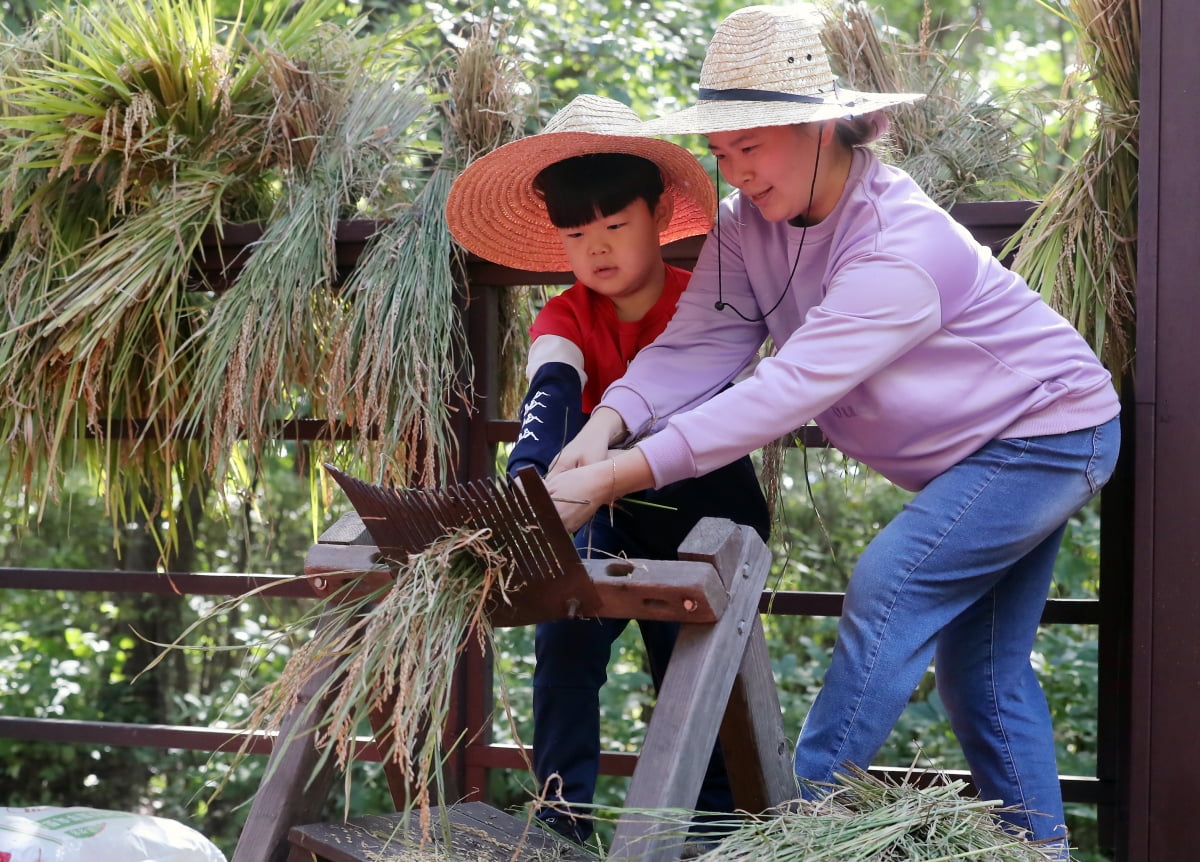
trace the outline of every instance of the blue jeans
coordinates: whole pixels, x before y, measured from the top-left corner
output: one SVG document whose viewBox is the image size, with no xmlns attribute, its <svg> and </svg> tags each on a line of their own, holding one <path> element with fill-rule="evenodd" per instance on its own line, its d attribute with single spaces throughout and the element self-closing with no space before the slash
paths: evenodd
<svg viewBox="0 0 1200 862">
<path fill-rule="evenodd" d="M 533 761 L 534 775 L 542 786 L 556 773 L 562 785 L 551 783 L 546 800 L 570 805 L 592 803 L 599 767 L 599 691 L 605 682 L 612 645 L 630 621 L 626 619 L 563 619 L 537 624 L 535 639 Z M 722 517 L 753 527 L 765 541 L 769 530 L 769 514 L 750 458 L 744 458 L 705 476 L 683 481 L 636 495 L 670 509 L 626 504 L 602 509 L 574 538 L 581 556 L 599 558 L 618 556 L 647 559 L 677 559 L 678 546 L 701 517 Z M 655 691 L 659 688 L 679 630 L 678 622 L 639 621 Z M 731 812 L 734 807 L 719 745 L 713 751 L 696 806 L 700 811 Z M 538 816 L 575 840 L 585 840 L 592 832 L 587 816 L 577 821 L 562 815 L 561 807 L 540 809 Z"/>
<path fill-rule="evenodd" d="M 1021 809 L 1001 816 L 1036 839 L 1066 837 L 1051 718 L 1030 658 L 1067 520 L 1105 484 L 1114 469 L 1121 439 L 1117 418 L 1096 428 L 1058 435 L 992 441 L 929 483 L 869 544 L 850 579 L 830 669 L 801 731 L 794 759 L 798 778 L 827 783 L 844 762 L 866 768 L 891 731 L 932 659 L 937 686 L 981 797 Z"/>
</svg>

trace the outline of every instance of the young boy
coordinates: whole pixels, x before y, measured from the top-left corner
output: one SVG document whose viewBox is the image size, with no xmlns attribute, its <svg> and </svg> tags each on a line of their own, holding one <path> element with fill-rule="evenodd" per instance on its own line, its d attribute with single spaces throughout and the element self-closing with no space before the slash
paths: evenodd
<svg viewBox="0 0 1200 862">
<path fill-rule="evenodd" d="M 540 134 L 513 142 L 476 161 L 456 180 L 447 203 L 450 230 L 462 246 L 487 260 L 523 270 L 572 271 L 578 281 L 547 303 L 532 325 L 521 432 L 508 460 L 508 475 L 531 464 L 544 476 L 562 446 L 576 434 L 609 385 L 621 376 L 636 353 L 664 330 L 691 275 L 663 262 L 660 244 L 709 231 L 716 204 L 712 182 L 694 157 L 678 145 L 637 135 L 638 117 L 619 102 L 581 95 L 555 116 Z M 582 843 L 592 834 L 591 822 L 578 808 L 592 802 L 599 765 L 599 698 L 612 645 L 629 621 L 613 619 L 563 619 L 538 624 L 535 639 L 533 762 L 535 775 L 555 804 L 537 814 L 553 830 Z M 675 559 L 679 544 L 702 516 L 723 517 L 751 526 L 767 539 L 768 510 L 748 456 L 708 475 L 633 495 L 658 506 L 644 506 L 624 500 L 602 510 L 576 534 L 575 546 L 585 556 Z M 676 623 L 639 621 L 654 684 L 659 687 L 678 631 Z M 713 757 L 696 807 L 702 811 L 732 811 L 732 801 L 718 748 Z"/>
</svg>

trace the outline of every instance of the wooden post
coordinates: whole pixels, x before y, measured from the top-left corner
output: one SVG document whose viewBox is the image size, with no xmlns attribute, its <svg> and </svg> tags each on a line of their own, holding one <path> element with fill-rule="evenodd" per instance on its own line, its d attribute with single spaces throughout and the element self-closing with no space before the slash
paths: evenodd
<svg viewBox="0 0 1200 862">
<path fill-rule="evenodd" d="M 755 617 L 720 729 L 720 739 L 735 804 L 740 809 L 750 812 L 761 812 L 799 796 L 793 764 L 793 744 L 786 738 L 776 683 L 773 674 L 761 619 Z"/>
<path fill-rule="evenodd" d="M 795 795 L 795 782 L 787 762 L 781 715 L 773 680 L 768 688 L 769 662 L 763 675 L 761 663 L 766 660 L 765 641 L 746 658 L 749 641 L 763 639 L 758 604 L 770 565 L 770 553 L 754 531 L 726 520 L 703 519 L 681 547 L 681 558 L 709 561 L 717 570 L 730 593 L 730 603 L 716 623 L 682 624 L 624 805 L 630 812 L 620 818 L 608 859 L 659 862 L 679 859 L 683 837 L 671 823 L 635 812 L 643 810 L 693 808 L 725 710 L 713 706 L 729 704 L 736 714 L 727 726 L 756 737 L 744 747 L 730 740 L 735 752 L 750 751 L 752 760 L 740 762 L 731 773 L 736 793 L 748 789 L 758 803 L 777 804 Z M 731 700 L 738 675 L 742 676 L 740 693 Z M 758 668 L 748 668 L 747 662 L 758 662 Z"/>
<path fill-rule="evenodd" d="M 1135 400 L 1135 440 L 1122 441 L 1134 453 L 1132 621 L 1130 723 L 1127 745 L 1129 783 L 1121 801 L 1128 809 L 1128 833 L 1115 858 L 1135 862 L 1200 858 L 1200 832 L 1192 827 L 1191 801 L 1200 787 L 1200 737 L 1197 733 L 1200 599 L 1200 530 L 1196 530 L 1196 513 L 1200 506 L 1200 450 L 1195 423 L 1200 413 L 1200 342 L 1197 338 L 1196 272 L 1200 269 L 1200 251 L 1195 228 L 1200 216 L 1200 173 L 1196 168 L 1195 139 L 1200 126 L 1195 97 L 1200 88 L 1200 69 L 1194 59 L 1200 24 L 1194 0 L 1144 0 L 1139 7 L 1142 24 L 1139 145 L 1140 149 Z"/>
</svg>

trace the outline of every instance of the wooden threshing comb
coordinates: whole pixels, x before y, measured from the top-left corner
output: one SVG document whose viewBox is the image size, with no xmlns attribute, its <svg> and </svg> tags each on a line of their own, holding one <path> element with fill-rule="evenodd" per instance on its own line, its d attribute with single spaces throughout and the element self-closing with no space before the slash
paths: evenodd
<svg viewBox="0 0 1200 862">
<path fill-rule="evenodd" d="M 435 489 L 397 489 L 367 483 L 326 464 L 325 468 L 345 492 L 378 550 L 378 563 L 397 562 L 423 550 L 458 528 L 489 529 L 491 544 L 507 558 L 512 569 L 508 577 L 509 605 L 498 602 L 489 612 L 493 625 L 518 625 L 566 616 L 593 616 L 599 609 L 600 601 L 590 577 L 537 471 L 527 467 L 519 473 L 520 485 L 505 478 L 481 480 Z"/>
</svg>

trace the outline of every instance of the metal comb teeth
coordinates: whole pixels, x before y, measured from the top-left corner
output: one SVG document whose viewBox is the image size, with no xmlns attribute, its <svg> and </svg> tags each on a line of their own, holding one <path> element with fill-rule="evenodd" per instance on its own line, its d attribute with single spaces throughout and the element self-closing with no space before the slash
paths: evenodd
<svg viewBox="0 0 1200 862">
<path fill-rule="evenodd" d="M 493 546 L 507 557 L 518 580 L 552 577 L 584 570 L 579 556 L 538 474 L 530 467 L 520 473 L 521 486 L 507 479 L 476 480 L 462 484 L 430 489 L 397 489 L 367 483 L 326 464 L 325 468 L 345 492 L 383 556 L 397 561 L 423 550 L 458 528 L 489 529 Z"/>
</svg>

